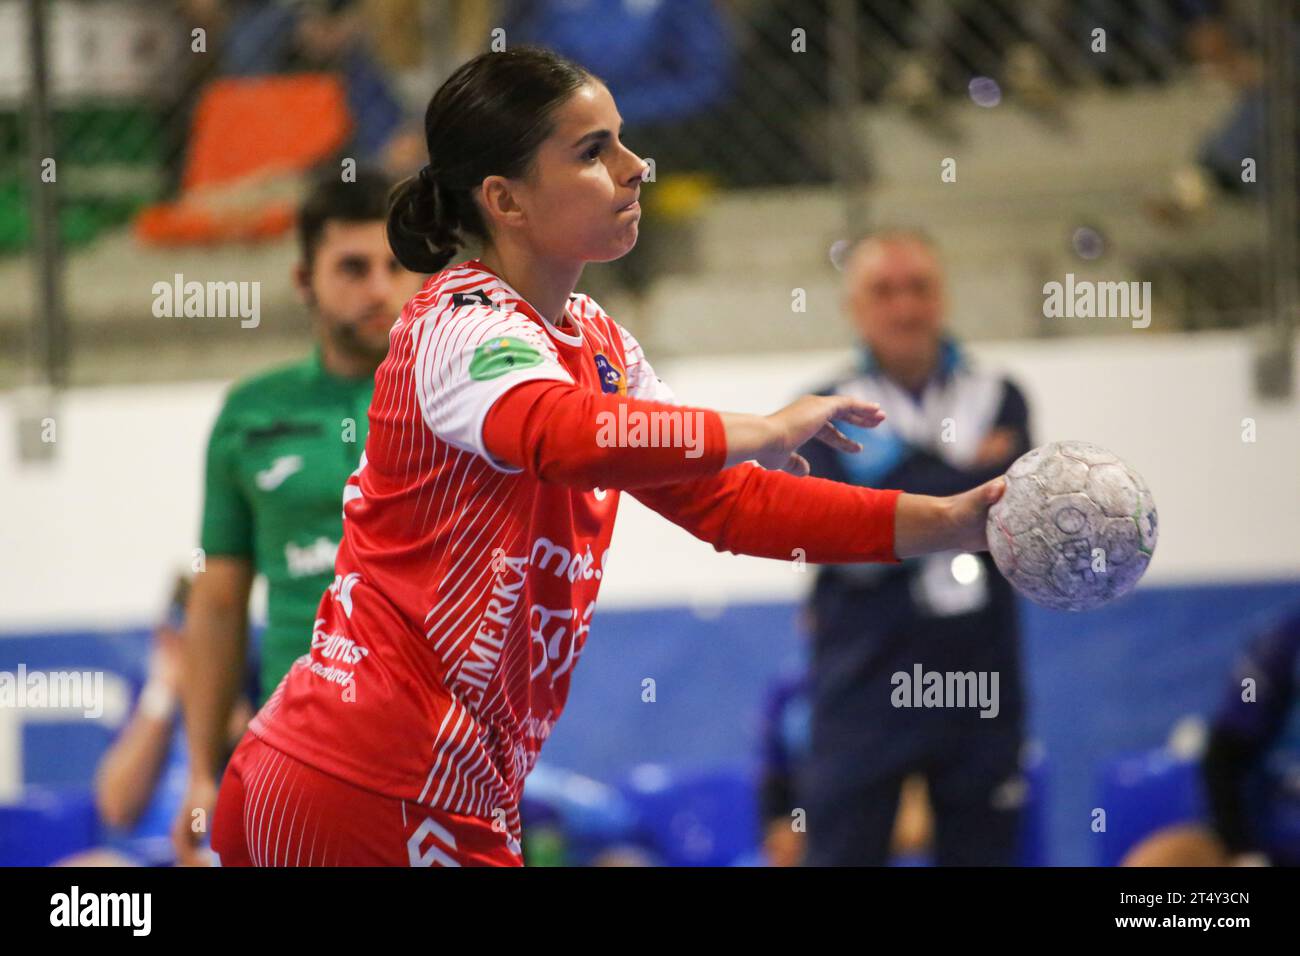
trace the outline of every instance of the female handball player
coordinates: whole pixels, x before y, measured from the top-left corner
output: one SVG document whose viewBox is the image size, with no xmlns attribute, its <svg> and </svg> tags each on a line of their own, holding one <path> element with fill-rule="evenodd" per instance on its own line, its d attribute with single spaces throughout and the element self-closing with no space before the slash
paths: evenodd
<svg viewBox="0 0 1300 956">
<path fill-rule="evenodd" d="M 616 260 L 636 244 L 645 163 L 622 143 L 617 105 L 602 82 L 574 62 L 537 48 L 480 55 L 457 69 L 434 94 L 424 120 L 430 164 L 394 191 L 388 227 L 393 252 L 408 269 L 432 274 L 391 330 L 389 354 L 377 371 L 368 441 L 343 494 L 344 531 L 333 584 L 322 597 L 309 646 L 258 714 L 225 770 L 213 820 L 212 844 L 222 865 L 521 865 L 519 799 L 527 775 L 564 707 L 593 616 L 621 490 L 721 551 L 789 560 L 800 550 L 809 562 L 885 562 L 945 549 L 986 550 L 985 515 L 1004 490 L 1001 478 L 949 499 L 843 485 L 809 476 L 797 449 L 812 438 L 852 452 L 861 448 L 834 427 L 835 418 L 869 428 L 884 420 L 879 407 L 844 397 L 807 396 L 766 417 L 678 405 L 631 335 L 575 287 L 586 262 Z M 448 265 L 469 239 L 481 243 L 480 258 Z"/>
</svg>

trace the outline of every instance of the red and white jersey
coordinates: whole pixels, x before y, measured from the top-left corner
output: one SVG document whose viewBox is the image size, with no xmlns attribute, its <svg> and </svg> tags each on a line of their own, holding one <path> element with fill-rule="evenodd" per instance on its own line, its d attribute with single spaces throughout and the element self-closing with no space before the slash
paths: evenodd
<svg viewBox="0 0 1300 956">
<path fill-rule="evenodd" d="M 482 437 L 485 418 L 495 400 L 522 381 L 550 379 L 661 402 L 675 401 L 645 360 L 636 341 L 584 294 L 570 297 L 567 328 L 558 330 L 477 259 L 436 273 L 406 306 L 391 333 L 389 355 L 377 371 L 366 449 L 344 492 L 344 533 L 336 563 L 336 580 L 319 604 L 309 652 L 298 660 L 250 726 L 254 733 L 291 755 L 362 787 L 446 811 L 502 820 L 519 837 L 518 802 L 524 780 L 566 703 L 572 675 L 589 631 L 618 507 L 619 491 L 551 485 L 489 459 Z"/>
</svg>

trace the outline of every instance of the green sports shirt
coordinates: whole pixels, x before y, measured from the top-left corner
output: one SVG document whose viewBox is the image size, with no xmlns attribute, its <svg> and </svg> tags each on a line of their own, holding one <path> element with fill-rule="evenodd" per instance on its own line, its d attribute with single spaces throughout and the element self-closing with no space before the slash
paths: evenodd
<svg viewBox="0 0 1300 956">
<path fill-rule="evenodd" d="M 261 642 L 260 689 L 262 701 L 273 691 L 296 658 L 309 651 L 315 613 L 323 592 L 333 581 L 335 556 L 342 534 L 342 494 L 347 478 L 356 468 L 366 441 L 373 377 L 351 379 L 334 376 L 323 367 L 319 346 L 307 360 L 278 367 L 239 382 L 230 390 L 212 430 L 207 451 L 201 545 L 206 557 L 245 557 L 268 584 L 268 622 Z"/>
</svg>

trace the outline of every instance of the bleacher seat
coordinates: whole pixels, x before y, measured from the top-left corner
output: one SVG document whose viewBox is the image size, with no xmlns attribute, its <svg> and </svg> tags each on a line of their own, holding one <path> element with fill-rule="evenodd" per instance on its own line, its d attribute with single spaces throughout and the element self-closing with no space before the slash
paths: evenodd
<svg viewBox="0 0 1300 956">
<path fill-rule="evenodd" d="M 0 866 L 47 866 L 67 856 L 94 846 L 98 837 L 98 821 L 92 793 L 88 790 L 59 790 L 29 787 L 19 803 L 0 806 Z"/>
<path fill-rule="evenodd" d="M 135 223 L 135 234 L 141 241 L 162 246 L 267 239 L 287 232 L 294 222 L 295 203 L 290 199 L 262 194 L 267 184 L 286 174 L 301 173 L 322 162 L 343 145 L 352 125 L 341 80 L 329 74 L 220 79 L 206 87 L 195 113 L 180 198 L 143 209 Z"/>
<path fill-rule="evenodd" d="M 754 775 L 742 768 L 726 767 L 695 771 L 679 771 L 657 764 L 645 764 L 634 769 L 620 788 L 636 810 L 645 836 L 666 866 L 727 866 L 751 859 L 759 839 Z"/>
<path fill-rule="evenodd" d="M 1101 768 L 1098 807 L 1105 810 L 1106 830 L 1100 833 L 1098 865 L 1117 866 L 1132 847 L 1155 831 L 1174 824 L 1205 820 L 1205 801 L 1199 777 L 1199 761 L 1177 756 L 1164 747 L 1156 750 L 1120 757 Z"/>
</svg>

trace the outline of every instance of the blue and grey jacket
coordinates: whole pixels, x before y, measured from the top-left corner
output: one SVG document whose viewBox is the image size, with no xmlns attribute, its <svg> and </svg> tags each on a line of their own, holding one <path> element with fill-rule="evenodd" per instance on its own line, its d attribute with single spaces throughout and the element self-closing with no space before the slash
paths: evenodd
<svg viewBox="0 0 1300 956">
<path fill-rule="evenodd" d="M 813 777 L 839 787 L 854 777 L 911 767 L 945 741 L 958 740 L 967 730 L 985 735 L 1004 731 L 1011 740 L 1021 734 L 1022 698 L 1020 683 L 1018 606 L 1014 594 L 987 554 L 975 556 L 951 552 L 907 560 L 899 564 L 824 565 L 819 567 L 809 600 L 812 636 L 811 698 L 813 702 Z M 874 430 L 836 423 L 845 433 L 865 446 L 860 453 L 840 452 L 814 439 L 800 448 L 816 476 L 848 483 L 939 496 L 961 493 L 1000 474 L 1031 445 L 1027 404 L 1020 390 L 1006 378 L 976 369 L 952 340 L 946 340 L 937 372 L 917 394 L 888 378 L 868 350 L 862 349 L 856 366 L 820 390 L 819 394 L 846 394 L 879 404 L 889 417 Z M 983 719 L 973 711 L 900 711 L 891 706 L 891 678 L 901 671 L 910 675 L 918 664 L 926 670 L 997 673 L 1000 681 L 1000 712 L 997 719 Z M 994 428 L 1009 428 L 1016 437 L 1008 460 L 983 467 L 974 462 L 981 441 Z"/>
</svg>

